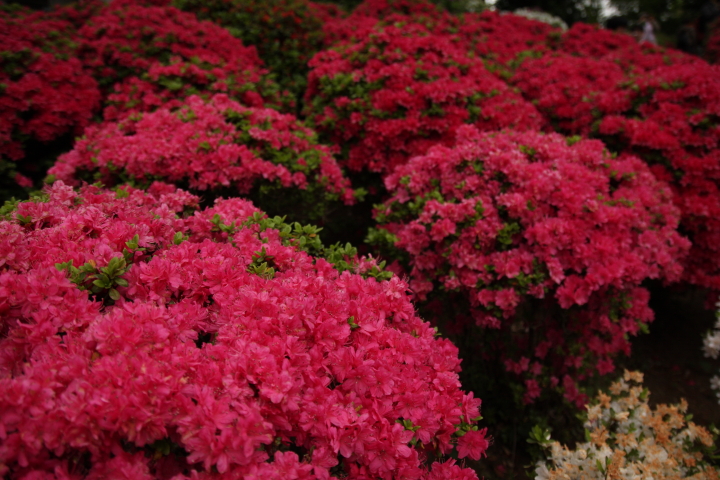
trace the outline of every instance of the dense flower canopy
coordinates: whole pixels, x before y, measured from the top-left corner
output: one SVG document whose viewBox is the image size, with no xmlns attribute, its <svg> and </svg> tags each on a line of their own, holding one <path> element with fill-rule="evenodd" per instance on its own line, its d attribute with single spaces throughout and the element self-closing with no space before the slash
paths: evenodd
<svg viewBox="0 0 720 480">
<path fill-rule="evenodd" d="M 247 194 L 261 182 L 316 191 L 320 201 L 340 199 L 346 203 L 353 203 L 353 193 L 328 148 L 317 144 L 312 131 L 301 124 L 295 117 L 269 109 L 245 107 L 221 94 L 206 102 L 195 96 L 187 98 L 182 107 L 162 109 L 90 129 L 84 139 L 79 141 L 73 151 L 63 155 L 48 173 L 70 184 L 79 184 L 79 179 L 89 176 L 110 185 L 129 179 L 137 183 L 148 183 L 155 179 L 185 184 L 195 191 L 217 190 L 230 187 L 240 194 Z"/>
<path fill-rule="evenodd" d="M 636 42 L 632 37 L 577 22 L 568 30 L 509 13 L 490 11 L 453 15 L 434 0 L 364 0 L 353 11 L 307 0 L 86 0 L 38 13 L 18 6 L 0 6 L 0 394 L 0 476 L 11 480 L 112 478 L 178 480 L 225 479 L 470 479 L 488 475 L 509 444 L 537 423 L 573 433 L 572 422 L 592 391 L 654 318 L 649 296 L 677 286 L 720 292 L 720 68 L 676 50 Z M 608 458 L 630 473 L 638 456 L 617 449 L 631 440 L 626 420 L 643 432 L 636 442 L 664 442 L 629 413 L 604 425 L 614 444 L 600 437 L 576 452 L 555 445 L 540 477 L 559 478 L 567 471 L 556 459 L 587 466 L 588 478 L 609 476 Z M 636 413 L 658 419 L 623 382 L 613 387 L 636 400 Z M 688 450 L 666 449 L 689 461 L 702 447 L 685 440 Z M 688 424 L 675 439 L 711 438 Z M 720 344 L 717 333 L 707 337 L 706 354 L 715 355 Z M 538 425 L 533 434 L 538 445 L 550 444 Z M 667 419 L 677 425 L 677 410 L 665 410 Z M 593 422 L 608 420 L 592 406 Z M 480 396 L 488 428 L 480 425 Z"/>
<path fill-rule="evenodd" d="M 93 114 L 99 106 L 100 96 L 96 82 L 83 68 L 82 63 L 74 57 L 77 46 L 75 42 L 73 26 L 67 22 L 36 15 L 12 15 L 0 12 L 0 160 L 4 164 L 9 160 L 17 161 L 25 156 L 25 144 L 31 140 L 49 142 L 67 133 L 78 134 L 90 123 Z"/>
<path fill-rule="evenodd" d="M 436 288 L 466 294 L 478 325 L 524 332 L 506 325 L 517 320 L 516 311 L 531 298 L 548 298 L 562 309 L 585 306 L 575 325 L 540 321 L 535 327 L 544 330 L 533 345 L 526 345 L 518 351 L 534 349 L 536 358 L 552 364 L 553 358 L 545 358 L 549 350 L 562 363 L 572 349 L 581 360 L 586 354 L 601 361 L 586 365 L 604 374 L 612 370 L 612 354 L 630 348 L 621 333 L 634 333 L 653 317 L 647 306 L 647 293 L 637 287 L 646 277 L 677 281 L 682 272 L 679 262 L 686 254 L 690 243 L 676 232 L 680 212 L 672 205 L 669 187 L 656 181 L 647 166 L 635 157 L 612 158 L 598 141 L 566 139 L 556 134 L 520 133 L 482 133 L 467 125 L 458 130 L 458 140 L 453 148 L 438 146 L 398 168 L 385 181 L 392 196 L 375 213 L 383 229 L 375 234 L 409 255 L 410 285 L 420 300 Z M 525 344 L 521 340 L 502 344 L 509 355 L 508 344 Z M 575 344 L 574 335 L 584 339 Z"/>
<path fill-rule="evenodd" d="M 226 30 L 213 23 L 198 21 L 194 15 L 167 6 L 111 5 L 92 18 L 78 31 L 82 40 L 80 57 L 109 94 L 110 109 L 105 113 L 109 120 L 117 118 L 127 111 L 149 111 L 172 99 L 181 99 L 193 94 L 228 93 L 249 106 L 279 105 L 282 101 L 277 85 L 270 79 L 254 47 L 245 46 Z"/>
<path fill-rule="evenodd" d="M 306 103 L 307 114 L 324 140 L 343 146 L 347 152 L 342 159 L 350 170 L 368 170 L 387 174 L 414 155 L 422 154 L 435 143 L 450 143 L 456 129 L 466 123 L 472 123 L 484 130 L 496 130 L 504 128 L 537 129 L 543 125 L 536 109 L 483 67 L 482 63 L 457 47 L 448 36 L 433 34 L 421 24 L 387 25 L 380 23 L 361 40 L 341 43 L 332 49 L 320 53 L 312 61 Z"/>
<path fill-rule="evenodd" d="M 417 317 L 401 280 L 379 281 L 346 271 L 339 274 L 328 261 L 310 256 L 247 201 L 232 198 L 184 219 L 175 213 L 197 204 L 197 198 L 168 185 L 154 184 L 148 193 L 129 188 L 108 191 L 88 186 L 77 192 L 58 181 L 42 198 L 18 204 L 0 224 L 3 263 L 0 271 L 1 311 L 5 319 L 0 347 L 0 419 L 4 439 L 0 454 L 0 473 L 16 478 L 53 472 L 94 478 L 120 471 L 127 478 L 249 478 L 327 478 L 331 471 L 343 472 L 351 478 L 476 478 L 472 472 L 443 459 L 457 446 L 461 457 L 479 458 L 487 447 L 484 431 L 475 427 L 481 401 L 459 389 L 457 349 L 446 339 L 436 339 L 432 328 Z M 426 467 L 424 449 L 434 450 L 436 462 Z"/>
</svg>

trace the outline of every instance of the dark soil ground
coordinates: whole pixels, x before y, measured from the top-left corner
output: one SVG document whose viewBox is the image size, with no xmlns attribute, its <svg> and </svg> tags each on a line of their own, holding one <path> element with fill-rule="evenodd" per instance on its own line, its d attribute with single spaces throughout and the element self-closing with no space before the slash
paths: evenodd
<svg viewBox="0 0 720 480">
<path fill-rule="evenodd" d="M 714 302 L 709 306 L 705 292 L 697 290 L 675 290 L 656 288 L 653 292 L 651 303 L 657 319 L 650 325 L 650 334 L 638 337 L 633 343 L 632 356 L 627 363 L 628 367 L 645 372 L 645 384 L 651 393 L 651 403 L 676 403 L 683 397 L 689 402 L 689 412 L 694 415 L 693 421 L 699 424 L 720 426 L 720 407 L 716 394 L 710 387 L 710 378 L 719 373 L 720 361 L 705 357 L 702 350 L 703 339 L 706 333 L 712 329 L 715 322 Z"/>
</svg>

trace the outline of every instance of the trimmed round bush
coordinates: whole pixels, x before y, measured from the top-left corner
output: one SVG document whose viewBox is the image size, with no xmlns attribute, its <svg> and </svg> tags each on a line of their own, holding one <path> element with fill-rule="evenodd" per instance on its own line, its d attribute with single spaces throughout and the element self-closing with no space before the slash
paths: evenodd
<svg viewBox="0 0 720 480">
<path fill-rule="evenodd" d="M 317 143 L 314 132 L 306 127 L 293 116 L 270 109 L 245 107 L 223 95 L 217 95 L 207 102 L 196 96 L 189 97 L 181 108 L 160 108 L 155 112 L 136 115 L 119 122 L 110 122 L 89 129 L 85 138 L 78 141 L 73 151 L 63 155 L 48 172 L 52 177 L 77 186 L 81 180 L 100 181 L 110 186 L 127 181 L 140 186 L 159 180 L 175 183 L 197 192 L 250 194 L 264 207 L 269 207 L 275 212 L 290 213 L 299 209 L 308 218 L 320 218 L 329 204 L 338 200 L 350 205 L 354 200 L 354 193 L 328 148 Z M 296 196 L 285 190 L 292 187 L 296 189 Z"/>
<path fill-rule="evenodd" d="M 418 318 L 406 292 L 408 286 L 397 278 L 381 281 L 348 271 L 338 272 L 333 265 L 302 250 L 312 238 L 260 213 L 251 203 L 240 199 L 219 200 L 214 207 L 183 216 L 199 199 L 168 185 L 154 184 L 147 193 L 127 187 L 112 192 L 88 185 L 77 192 L 58 181 L 41 197 L 6 208 L 0 226 L 0 251 L 4 252 L 0 269 L 0 310 L 4 318 L 0 349 L 0 427 L 4 442 L 0 454 L 0 474 L 14 479 L 52 475 L 89 478 L 292 478 L 383 478 L 477 479 L 472 470 L 455 465 L 449 454 L 479 459 L 488 445 L 486 434 L 476 426 L 481 401 L 460 390 L 458 349 Z"/>
<path fill-rule="evenodd" d="M 676 232 L 680 212 L 673 206 L 669 186 L 657 181 L 644 163 L 635 157 L 611 158 L 601 142 L 533 132 L 517 133 L 482 133 L 470 125 L 459 129 L 455 147 L 437 146 L 400 167 L 384 182 L 392 195 L 374 214 L 381 228 L 372 233 L 371 240 L 389 245 L 397 258 L 405 258 L 413 291 L 419 300 L 457 293 L 468 300 L 472 317 L 479 326 L 495 330 L 479 337 L 484 349 L 504 360 L 507 369 L 525 379 L 527 403 L 540 395 L 541 389 L 564 383 L 567 398 L 581 406 L 585 398 L 570 388 L 578 380 L 613 371 L 613 357 L 620 352 L 629 353 L 629 337 L 644 329 L 654 316 L 647 304 L 649 294 L 639 286 L 646 279 L 678 280 L 682 273 L 681 261 L 686 254 L 690 243 Z"/>
<path fill-rule="evenodd" d="M 514 72 L 511 82 L 520 89 L 526 99 L 531 100 L 545 116 L 555 131 L 564 134 L 590 136 L 602 116 L 619 113 L 631 108 L 631 101 L 634 95 L 629 89 L 622 88 L 627 79 L 626 75 L 618 65 L 611 61 L 572 56 L 561 52 L 539 58 L 526 59 Z"/>
<path fill-rule="evenodd" d="M 546 23 L 526 18 L 515 14 L 487 10 L 480 13 L 471 13 L 463 15 L 462 19 L 457 28 L 457 35 L 465 48 L 473 52 L 484 60 L 488 67 L 502 75 L 508 75 L 507 69 L 513 69 L 519 61 L 528 56 L 533 57 L 549 51 L 550 47 L 561 36 L 561 30 Z"/>
<path fill-rule="evenodd" d="M 701 63 L 660 67 L 636 78 L 626 87 L 631 93 L 632 108 L 618 115 L 607 115 L 600 119 L 597 132 L 612 150 L 636 155 L 648 163 L 657 177 L 671 184 L 674 191 L 674 201 L 682 213 L 681 228 L 694 244 L 686 263 L 684 279 L 690 283 L 711 289 L 716 293 L 720 290 L 720 177 L 720 67 Z"/>
<path fill-rule="evenodd" d="M 112 5 L 90 19 L 79 31 L 82 40 L 81 57 L 110 97 L 111 108 L 106 113 L 108 119 L 118 119 L 124 112 L 149 111 L 172 99 L 183 99 L 192 94 L 210 95 L 214 93 L 225 93 L 248 106 L 278 106 L 288 99 L 280 96 L 278 87 L 269 77 L 254 47 L 246 47 L 226 30 L 216 24 L 198 21 L 194 15 L 170 7 L 129 5 L 122 5 L 116 8 Z"/>
<path fill-rule="evenodd" d="M 433 34 L 422 25 L 410 23 L 396 23 L 391 25 L 379 24 L 363 38 L 338 45 L 317 55 L 311 62 L 308 92 L 306 96 L 306 113 L 323 141 L 339 145 L 343 150 L 340 160 L 352 171 L 367 170 L 386 175 L 413 156 L 424 154 L 430 146 L 440 143 L 451 143 L 456 129 L 466 123 L 471 123 L 484 130 L 496 130 L 504 128 L 537 129 L 543 125 L 537 110 L 484 68 L 481 62 L 457 47 L 449 36 Z"/>
<path fill-rule="evenodd" d="M 231 34 L 240 39 L 244 44 L 255 46 L 259 54 L 271 72 L 275 73 L 278 83 L 301 99 L 307 83 L 308 62 L 322 47 L 324 35 L 322 25 L 332 15 L 332 11 L 324 6 L 305 0 L 176 0 L 172 3 L 181 10 L 194 13 L 199 19 L 212 21 L 228 29 Z"/>
<path fill-rule="evenodd" d="M 45 172 L 33 172 L 41 167 L 33 162 L 27 164 L 15 163 L 25 158 L 27 145 L 32 142 L 48 143 L 68 134 L 80 134 L 90 122 L 94 112 L 99 108 L 100 94 L 96 81 L 83 69 L 82 63 L 75 57 L 76 47 L 72 25 L 62 20 L 49 20 L 39 15 L 12 15 L 0 12 L 0 175 L 9 179 L 9 188 L 15 182 L 24 187 L 32 187 L 33 181 L 25 175 L 40 176 Z"/>
</svg>

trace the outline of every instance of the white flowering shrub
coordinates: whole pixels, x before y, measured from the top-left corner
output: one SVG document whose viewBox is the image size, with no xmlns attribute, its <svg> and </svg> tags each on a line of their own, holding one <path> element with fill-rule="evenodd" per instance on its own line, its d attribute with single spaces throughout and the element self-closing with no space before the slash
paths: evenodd
<svg viewBox="0 0 720 480">
<path fill-rule="evenodd" d="M 536 428 L 531 434 L 531 442 L 538 443 L 546 449 L 547 461 L 537 462 L 535 480 L 611 480 L 663 480 L 678 479 L 711 480 L 718 479 L 719 472 L 705 460 L 713 452 L 714 436 L 706 429 L 690 421 L 691 416 L 687 415 L 687 403 L 683 400 L 677 405 L 658 405 L 652 410 L 648 404 L 649 391 L 642 387 L 643 374 L 625 371 L 624 377 L 610 386 L 610 395 L 601 392 L 592 404 L 587 406 L 587 418 L 584 425 L 587 442 L 578 444 L 574 450 L 551 440 L 548 433 Z"/>
<path fill-rule="evenodd" d="M 513 14 L 521 16 L 533 20 L 549 24 L 550 25 L 562 29 L 563 31 L 568 30 L 568 25 L 562 19 L 558 17 L 542 11 L 537 11 L 524 8 L 514 10 Z"/>
</svg>

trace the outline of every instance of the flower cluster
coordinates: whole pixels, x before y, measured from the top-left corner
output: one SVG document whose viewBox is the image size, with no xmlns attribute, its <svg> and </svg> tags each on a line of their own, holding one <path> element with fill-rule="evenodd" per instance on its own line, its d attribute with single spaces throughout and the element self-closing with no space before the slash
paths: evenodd
<svg viewBox="0 0 720 480">
<path fill-rule="evenodd" d="M 323 46 L 323 22 L 333 15 L 333 12 L 322 6 L 306 0 L 254 0 L 250 1 L 226 0 L 176 0 L 173 4 L 182 10 L 194 13 L 201 19 L 210 20 L 226 28 L 246 45 L 252 45 L 257 48 L 260 56 L 271 71 L 277 73 L 277 80 L 281 87 L 287 89 L 300 98 L 304 92 L 307 82 L 308 62 Z"/>
<path fill-rule="evenodd" d="M 340 199 L 348 205 L 354 201 L 353 192 L 328 148 L 317 144 L 314 132 L 303 125 L 292 115 L 281 114 L 272 109 L 244 107 L 221 93 L 206 101 L 196 96 L 188 97 L 180 108 L 163 108 L 151 113 L 139 114 L 119 122 L 108 122 L 88 130 L 87 135 L 76 143 L 74 150 L 61 156 L 47 174 L 75 186 L 80 180 L 101 180 L 106 186 L 129 180 L 141 185 L 160 180 L 179 184 L 195 191 L 221 191 L 231 187 L 235 193 L 246 194 L 253 192 L 260 204 L 273 201 L 278 192 L 272 185 L 282 188 L 294 187 L 306 191 L 308 198 L 301 204 L 287 207 L 320 211 L 327 202 Z"/>
<path fill-rule="evenodd" d="M 529 56 L 537 56 L 549 50 L 553 40 L 561 35 L 561 30 L 546 23 L 537 21 L 513 14 L 501 14 L 496 11 L 487 11 L 477 14 L 465 14 L 457 29 L 457 35 L 465 49 L 473 52 L 485 61 L 488 67 L 502 75 L 511 75 L 506 72 L 508 68 L 512 70 L 517 62 Z"/>
<path fill-rule="evenodd" d="M 697 57 L 675 50 L 657 46 L 646 42 L 638 43 L 635 38 L 629 35 L 599 28 L 600 27 L 577 22 L 562 37 L 557 47 L 558 50 L 577 56 L 610 60 L 615 62 L 627 72 L 645 72 L 663 66 L 678 64 L 698 63 L 701 61 Z"/>
<path fill-rule="evenodd" d="M 711 66 L 692 56 L 652 46 L 641 46 L 628 42 L 626 36 L 577 24 L 563 36 L 558 52 L 546 53 L 540 58 L 525 59 L 515 71 L 511 81 L 546 117 L 555 130 L 567 134 L 578 134 L 602 139 L 614 153 L 636 155 L 649 165 L 657 177 L 671 184 L 674 191 L 674 201 L 682 213 L 681 227 L 694 244 L 685 267 L 686 281 L 720 292 L 720 267 L 718 249 L 720 242 L 720 172 L 718 151 L 720 136 L 720 100 L 717 67 Z"/>
<path fill-rule="evenodd" d="M 386 242 L 409 258 L 410 285 L 420 300 L 435 290 L 460 293 L 469 300 L 474 318 L 480 326 L 499 329 L 508 337 L 500 341 L 497 354 L 505 357 L 508 370 L 526 377 L 527 402 L 539 395 L 538 380 L 554 387 L 568 373 L 577 379 L 596 373 L 604 374 L 613 371 L 613 356 L 620 352 L 629 353 L 628 334 L 635 334 L 653 319 L 647 304 L 649 294 L 638 286 L 648 277 L 677 282 L 682 272 L 680 261 L 686 254 L 690 243 L 676 232 L 680 212 L 672 205 L 670 188 L 656 180 L 646 165 L 635 157 L 611 158 L 599 141 L 567 139 L 556 134 L 524 133 L 479 133 L 473 126 L 460 127 L 455 147 L 438 146 L 398 168 L 385 181 L 391 196 L 374 214 L 381 227 L 371 235 L 379 242 Z M 543 310 L 527 308 L 535 299 L 543 299 Z M 568 398 L 581 403 L 582 397 L 566 392 Z"/>
<path fill-rule="evenodd" d="M 307 114 L 323 140 L 343 147 L 342 161 L 352 170 L 367 170 L 387 174 L 413 156 L 423 154 L 432 145 L 451 142 L 457 127 L 469 122 L 484 130 L 497 130 L 505 128 L 536 129 L 542 126 L 541 118 L 536 109 L 483 67 L 482 63 L 457 46 L 450 36 L 431 33 L 425 26 L 417 23 L 397 23 L 391 24 L 379 23 L 370 31 L 357 40 L 339 44 L 332 49 L 321 52 L 312 60 L 306 103 Z"/>
<path fill-rule="evenodd" d="M 4 318 L 0 350 L 0 430 L 0 474 L 15 479 L 55 475 L 67 478 L 173 478 L 177 479 L 264 478 L 328 479 L 333 474 L 344 478 L 473 479 L 476 475 L 447 456 L 456 450 L 459 457 L 480 458 L 489 444 L 485 430 L 477 428 L 480 400 L 460 390 L 458 350 L 417 317 L 407 295 L 407 285 L 395 278 L 382 282 L 346 271 L 340 274 L 328 261 L 308 255 L 285 229 L 272 228 L 252 204 L 240 199 L 225 200 L 183 219 L 176 214 L 199 199 L 167 185 L 155 184 L 147 194 L 129 187 L 112 191 L 85 186 L 79 193 L 57 181 L 43 197 L 17 204 L 1 223 L 0 310 Z"/>
<path fill-rule="evenodd" d="M 83 64 L 75 57 L 76 45 L 73 39 L 74 28 L 68 22 L 46 18 L 40 15 L 23 14 L 13 15 L 0 13 L 0 172 L 15 178 L 21 186 L 31 186 L 32 182 L 18 172 L 33 165 L 18 165 L 13 163 L 25 157 L 25 149 L 29 141 L 50 142 L 66 134 L 79 134 L 90 122 L 93 114 L 99 106 L 100 94 L 95 80 L 83 70 Z"/>
<path fill-rule="evenodd" d="M 546 117 L 555 131 L 566 134 L 587 136 L 591 133 L 600 116 L 621 113 L 631 108 L 631 92 L 621 87 L 627 78 L 624 72 L 616 63 L 606 60 L 574 56 L 558 52 L 535 59 L 527 59 L 517 68 L 511 80 L 514 85 L 519 88 L 526 99 L 531 100 Z"/>
<path fill-rule="evenodd" d="M 77 29 L 81 28 L 90 18 L 100 13 L 106 4 L 101 0 L 78 0 L 69 4 L 63 5 L 56 5 L 48 12 L 43 12 L 42 15 L 52 18 L 66 21 L 70 23 Z"/>
<path fill-rule="evenodd" d="M 566 32 L 562 36 L 560 49 L 565 52 L 577 55 L 595 58 L 599 58 L 611 52 L 637 45 L 637 40 L 632 36 L 604 29 L 598 26 L 577 22 Z"/>
<path fill-rule="evenodd" d="M 548 433 L 531 439 L 547 448 L 547 461 L 537 462 L 535 480 L 551 480 L 571 478 L 580 480 L 625 479 L 652 478 L 656 480 L 684 479 L 703 480 L 714 480 L 720 478 L 720 472 L 708 462 L 715 438 L 705 429 L 686 418 L 687 404 L 683 399 L 679 405 L 659 404 L 652 410 L 648 404 L 649 391 L 642 387 L 643 374 L 625 371 L 624 377 L 610 387 L 610 395 L 601 392 L 588 410 L 585 426 L 587 442 L 578 444 L 574 450 L 551 441 Z"/>
<path fill-rule="evenodd" d="M 443 9 L 427 0 L 365 0 L 353 10 L 353 15 L 358 15 L 382 19 L 396 15 L 403 15 L 415 19 L 419 17 L 443 17 L 445 13 Z"/>
<path fill-rule="evenodd" d="M 716 313 L 717 320 L 714 327 L 714 330 L 708 333 L 704 339 L 703 346 L 703 350 L 706 357 L 710 357 L 716 360 L 720 354 L 720 300 L 715 305 L 717 310 Z M 720 402 L 720 377 L 716 375 L 711 380 L 711 385 L 714 390 L 718 390 L 717 394 Z"/>
<path fill-rule="evenodd" d="M 682 227 L 694 244 L 686 268 L 686 281 L 720 292 L 720 257 L 718 253 L 720 242 L 720 111 L 720 80 L 718 67 L 699 63 L 659 67 L 637 78 L 626 88 L 634 93 L 631 98 L 632 108 L 621 115 L 608 115 L 599 121 L 598 134 L 616 151 L 636 154 L 649 164 L 658 178 L 671 182 L 675 194 L 674 199 L 682 214 Z"/>
<path fill-rule="evenodd" d="M 86 65 L 93 70 L 95 76 L 110 95 L 109 100 L 110 105 L 105 114 L 107 119 L 117 119 L 127 112 L 149 111 L 173 99 L 181 100 L 192 94 L 225 93 L 249 106 L 279 105 L 286 99 L 281 98 L 277 85 L 269 78 L 254 47 L 246 47 L 226 30 L 212 23 L 198 21 L 193 14 L 180 11 L 172 7 L 129 5 L 111 5 L 86 23 L 79 31 L 82 41 L 80 55 Z"/>
</svg>

